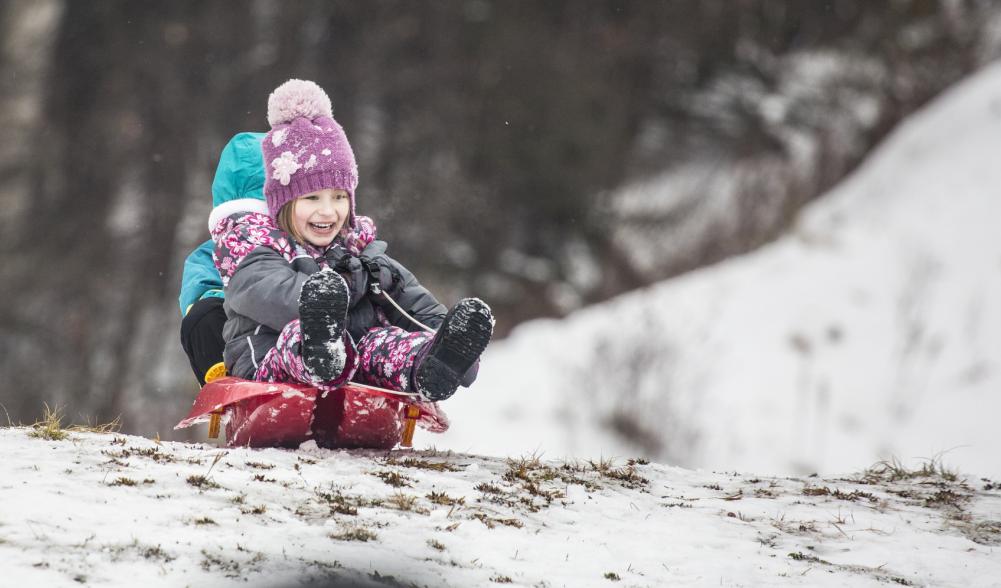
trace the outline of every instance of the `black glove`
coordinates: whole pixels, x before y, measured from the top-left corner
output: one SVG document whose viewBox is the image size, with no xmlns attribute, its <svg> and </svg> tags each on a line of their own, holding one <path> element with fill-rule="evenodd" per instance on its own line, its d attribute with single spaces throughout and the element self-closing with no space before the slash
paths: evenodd
<svg viewBox="0 0 1001 588">
<path fill-rule="evenodd" d="M 374 294 L 378 295 L 384 292 L 388 295 L 396 295 L 402 282 L 402 277 L 396 269 L 384 258 L 371 258 L 364 256 L 358 258 L 362 265 L 368 284 L 368 290 Z"/>
<path fill-rule="evenodd" d="M 324 255 L 330 267 L 344 278 L 349 290 L 349 307 L 354 308 L 360 300 L 364 298 L 368 291 L 367 277 L 357 258 L 354 257 L 338 244 L 333 244 Z"/>
</svg>

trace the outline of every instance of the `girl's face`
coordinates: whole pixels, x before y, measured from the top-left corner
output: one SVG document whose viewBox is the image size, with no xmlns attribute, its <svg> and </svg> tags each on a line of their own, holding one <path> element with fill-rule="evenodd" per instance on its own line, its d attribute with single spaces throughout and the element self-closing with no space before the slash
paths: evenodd
<svg viewBox="0 0 1001 588">
<path fill-rule="evenodd" d="M 332 242 L 342 228 L 350 213 L 350 202 L 348 192 L 338 189 L 326 189 L 303 195 L 296 200 L 292 216 L 293 225 L 298 234 L 311 244 L 317 247 L 326 247 Z"/>
</svg>

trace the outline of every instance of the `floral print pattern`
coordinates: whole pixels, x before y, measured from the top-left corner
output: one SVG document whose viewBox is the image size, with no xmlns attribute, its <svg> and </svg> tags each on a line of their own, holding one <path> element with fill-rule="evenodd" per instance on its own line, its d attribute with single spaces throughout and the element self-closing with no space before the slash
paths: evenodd
<svg viewBox="0 0 1001 588">
<path fill-rule="evenodd" d="M 411 375 L 415 358 L 424 344 L 432 339 L 432 335 L 424 332 L 409 332 L 398 327 L 371 328 L 358 344 L 358 351 L 360 358 L 355 380 L 361 383 L 402 391 L 412 391 Z"/>
<path fill-rule="evenodd" d="M 351 255 L 359 256 L 365 248 L 375 240 L 377 232 L 375 224 L 373 220 L 366 216 L 356 215 L 353 228 L 346 227 L 341 231 L 340 236 L 343 245 Z"/>
<path fill-rule="evenodd" d="M 296 159 L 296 155 L 289 151 L 285 151 L 277 158 L 272 161 L 271 165 L 274 170 L 271 177 L 278 180 L 283 186 L 287 186 L 290 182 L 291 176 L 302 167 Z"/>
<path fill-rule="evenodd" d="M 360 383 L 400 391 L 412 391 L 411 376 L 415 359 L 423 345 L 432 339 L 431 334 L 420 332 L 412 333 L 397 327 L 371 328 L 355 347 L 348 334 L 343 335 L 348 357 L 345 369 L 337 379 L 329 382 L 314 380 L 305 368 L 301 354 L 302 334 L 299 320 L 292 320 L 280 333 L 276 346 L 269 351 L 259 366 L 254 380 L 270 382 L 294 382 L 316 386 L 325 389 L 333 389 L 350 380 Z"/>
<path fill-rule="evenodd" d="M 271 247 L 291 263 L 296 253 L 287 234 L 280 230 L 268 215 L 260 213 L 237 213 L 221 220 L 213 227 L 212 236 L 216 246 L 212 256 L 225 287 L 235 273 L 243 259 L 259 246 Z"/>
<path fill-rule="evenodd" d="M 275 346 L 266 354 L 255 375 L 255 381 L 272 382 L 293 382 L 311 385 L 327 390 L 332 390 L 347 382 L 357 369 L 359 355 L 348 335 L 344 333 L 344 340 L 347 357 L 344 371 L 332 381 L 322 381 L 314 379 L 308 372 L 304 365 L 301 352 L 302 346 L 301 322 L 297 319 L 290 322 L 282 329 Z"/>
<path fill-rule="evenodd" d="M 259 246 L 269 247 L 278 253 L 287 261 L 291 263 L 295 258 L 307 255 L 314 258 L 321 267 L 325 267 L 329 264 L 324 256 L 325 251 L 309 246 L 300 245 L 286 233 L 278 228 L 274 220 L 266 214 L 241 212 L 220 220 L 212 230 L 212 237 L 216 244 L 213 259 L 225 287 L 235 273 L 243 259 Z M 358 215 L 355 219 L 355 228 L 345 227 L 340 233 L 334 244 L 344 247 L 351 255 L 358 256 L 376 237 L 376 227 L 371 218 Z"/>
</svg>

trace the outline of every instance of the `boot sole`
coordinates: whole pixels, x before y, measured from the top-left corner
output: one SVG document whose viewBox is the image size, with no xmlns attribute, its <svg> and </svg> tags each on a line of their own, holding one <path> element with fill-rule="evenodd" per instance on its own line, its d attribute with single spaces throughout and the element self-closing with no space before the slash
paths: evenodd
<svg viewBox="0 0 1001 588">
<path fill-rule="evenodd" d="M 300 326 L 302 335 L 302 358 L 307 371 L 320 382 L 328 382 L 337 378 L 344 369 L 346 362 L 346 352 L 343 341 L 343 334 L 346 326 L 349 299 L 347 286 L 342 277 L 333 272 L 320 272 L 310 277 L 304 284 L 299 299 Z"/>
<path fill-rule="evenodd" d="M 492 313 L 487 305 L 478 299 L 466 299 L 457 304 L 447 315 L 440 328 L 441 332 L 436 337 L 414 378 L 417 391 L 429 400 L 436 401 L 447 399 L 455 393 L 462 377 L 473 365 L 484 351 L 491 338 L 493 327 Z"/>
</svg>

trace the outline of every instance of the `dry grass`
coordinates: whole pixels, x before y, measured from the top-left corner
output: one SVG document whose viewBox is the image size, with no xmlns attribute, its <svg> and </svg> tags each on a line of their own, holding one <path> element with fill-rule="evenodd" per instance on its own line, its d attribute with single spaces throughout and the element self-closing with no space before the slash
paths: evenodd
<svg viewBox="0 0 1001 588">
<path fill-rule="evenodd" d="M 110 422 L 101 424 L 99 423 L 93 423 L 88 419 L 87 424 L 81 425 L 73 425 L 67 429 L 73 432 L 85 432 L 103 434 L 116 433 L 120 430 L 122 425 L 120 415 Z"/>
<path fill-rule="evenodd" d="M 429 546 L 438 551 L 443 551 L 447 548 L 444 544 L 434 539 L 430 539 L 426 542 Z"/>
<path fill-rule="evenodd" d="M 28 436 L 54 441 L 59 441 L 67 439 L 69 435 L 61 426 L 62 415 L 60 408 L 51 409 L 46 402 L 44 408 L 43 418 L 32 425 L 32 430 Z"/>
<path fill-rule="evenodd" d="M 909 469 L 896 458 L 880 461 L 863 471 L 858 479 L 850 481 L 866 484 L 872 484 L 884 482 L 893 482 L 918 479 L 935 479 L 947 482 L 959 482 L 958 472 L 946 467 L 942 461 L 941 456 L 925 459 L 921 467 L 916 469 Z"/>
<path fill-rule="evenodd" d="M 349 495 L 345 494 L 339 489 L 331 485 L 328 491 L 317 488 L 314 492 L 318 500 L 329 507 L 331 514 L 341 514 L 351 516 L 358 516 L 358 508 L 382 506 L 383 500 L 375 498 L 371 499 L 358 495 Z"/>
<path fill-rule="evenodd" d="M 930 508 L 945 507 L 961 508 L 963 504 L 970 500 L 969 496 L 957 493 L 949 489 L 943 489 L 925 498 L 925 506 Z"/>
<path fill-rule="evenodd" d="M 133 457 L 144 457 L 152 460 L 158 463 L 174 463 L 178 461 L 173 455 L 161 451 L 159 447 L 153 447 L 148 449 L 123 447 L 123 449 L 116 451 L 106 450 L 102 450 L 101 453 L 117 461 L 124 460 Z"/>
<path fill-rule="evenodd" d="M 617 480 L 626 487 L 636 489 L 644 487 L 649 484 L 649 480 L 638 474 L 635 466 L 628 465 L 622 468 L 612 469 L 607 470 L 601 473 L 605 477 Z"/>
<path fill-rule="evenodd" d="M 499 518 L 491 517 L 482 512 L 471 515 L 470 518 L 481 521 L 487 528 L 492 529 L 499 525 L 508 526 L 516 528 L 521 528 L 525 525 L 521 521 L 515 518 Z"/>
<path fill-rule="evenodd" d="M 447 462 L 434 462 L 410 457 L 400 460 L 390 457 L 385 460 L 385 465 L 390 466 L 398 466 L 436 471 L 451 471 L 449 472 L 461 471 L 459 468 Z"/>
<path fill-rule="evenodd" d="M 406 512 L 414 512 L 420 514 L 427 515 L 431 514 L 429 510 L 420 506 L 417 496 L 408 495 L 398 491 L 393 494 L 385 501 L 385 505 L 398 510 Z"/>
<path fill-rule="evenodd" d="M 377 539 L 377 534 L 363 527 L 357 526 L 349 526 L 339 533 L 327 535 L 332 539 L 344 541 L 358 541 L 365 542 Z"/>
<path fill-rule="evenodd" d="M 821 564 L 830 565 L 830 562 L 824 560 L 812 555 L 801 553 L 803 552 L 792 552 L 788 554 L 789 559 L 790 558 L 797 561 L 802 561 Z"/>
<path fill-rule="evenodd" d="M 199 475 L 192 475 L 185 480 L 188 484 L 200 489 L 217 489 L 221 487 L 216 483 L 205 476 Z"/>
<path fill-rule="evenodd" d="M 866 500 L 872 503 L 878 503 L 878 498 L 870 493 L 857 490 L 850 492 L 845 492 L 837 488 L 832 491 L 828 486 L 812 487 L 808 486 L 803 489 L 802 493 L 807 496 L 829 496 L 832 498 L 853 502 L 862 499 Z"/>
<path fill-rule="evenodd" d="M 380 471 L 372 474 L 373 475 L 380 478 L 386 484 L 396 488 L 405 487 L 409 487 L 411 479 L 394 471 Z"/>
<path fill-rule="evenodd" d="M 15 426 L 12 421 L 10 417 L 9 413 L 6 408 L 1 402 L 0 404 L 0 408 L 2 408 L 5 414 L 7 422 L 7 427 L 13 427 Z"/>
<path fill-rule="evenodd" d="M 506 494 L 502 489 L 494 485 L 489 483 L 484 482 L 477 485 L 474 489 L 480 492 L 487 494 L 492 494 L 501 495 Z"/>
<path fill-rule="evenodd" d="M 121 429 L 121 418 L 117 417 L 109 423 L 99 424 L 92 423 L 72 425 L 66 428 L 62 426 L 63 413 L 60 407 L 51 408 L 47 403 L 43 403 L 43 414 L 42 419 L 32 424 L 29 436 L 49 440 L 57 441 L 66 440 L 71 432 L 84 432 L 104 434 L 115 433 Z"/>
<path fill-rule="evenodd" d="M 465 497 L 456 498 L 450 497 L 446 492 L 437 492 L 433 491 L 426 496 L 431 503 L 444 506 L 465 505 Z"/>
<path fill-rule="evenodd" d="M 396 492 L 386 500 L 387 504 L 398 510 L 405 511 L 411 511 L 417 506 L 418 502 L 417 497 L 405 494 L 402 492 Z"/>
</svg>

